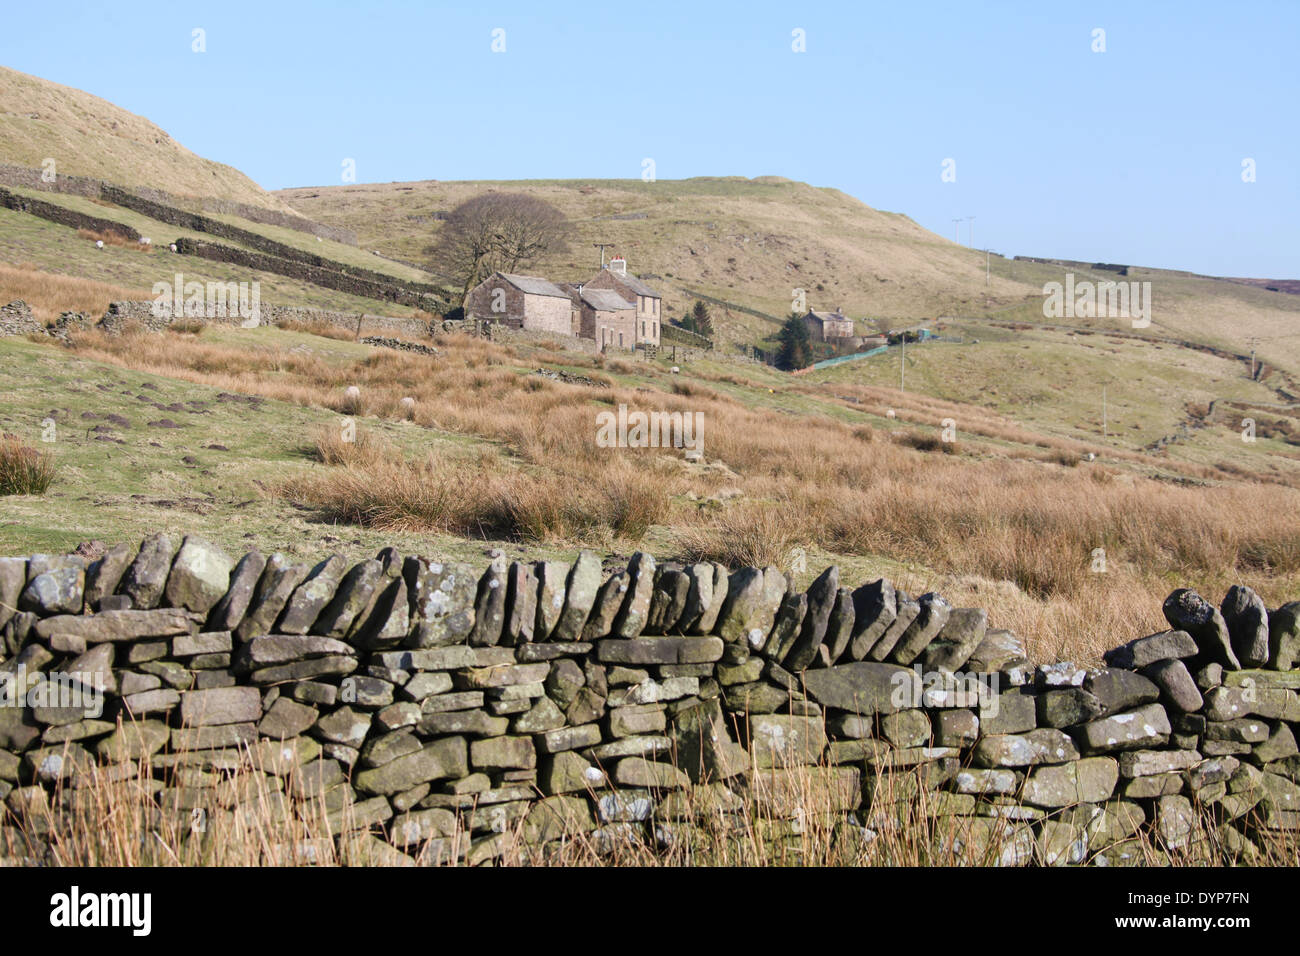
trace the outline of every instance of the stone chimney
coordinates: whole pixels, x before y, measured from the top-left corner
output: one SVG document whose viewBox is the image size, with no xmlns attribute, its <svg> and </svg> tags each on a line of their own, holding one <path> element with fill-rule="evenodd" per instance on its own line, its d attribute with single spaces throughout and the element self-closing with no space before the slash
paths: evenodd
<svg viewBox="0 0 1300 956">
<path fill-rule="evenodd" d="M 607 269 L 611 272 L 620 276 L 626 276 L 626 261 L 622 256 L 611 258 L 608 264 Z"/>
</svg>

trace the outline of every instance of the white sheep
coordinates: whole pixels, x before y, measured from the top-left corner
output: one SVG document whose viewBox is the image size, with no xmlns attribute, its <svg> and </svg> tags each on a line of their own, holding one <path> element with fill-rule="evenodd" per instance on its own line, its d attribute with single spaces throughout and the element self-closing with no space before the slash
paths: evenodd
<svg viewBox="0 0 1300 956">
<path fill-rule="evenodd" d="M 100 249 L 104 248 L 104 242 L 101 240 L 96 240 L 95 246 Z"/>
<path fill-rule="evenodd" d="M 360 399 L 360 389 L 354 385 L 352 386 L 348 386 L 345 392 L 345 396 L 350 400 L 356 400 Z"/>
<path fill-rule="evenodd" d="M 141 237 L 139 240 L 140 244 L 147 245 L 151 245 L 151 238 L 147 237 Z"/>
</svg>

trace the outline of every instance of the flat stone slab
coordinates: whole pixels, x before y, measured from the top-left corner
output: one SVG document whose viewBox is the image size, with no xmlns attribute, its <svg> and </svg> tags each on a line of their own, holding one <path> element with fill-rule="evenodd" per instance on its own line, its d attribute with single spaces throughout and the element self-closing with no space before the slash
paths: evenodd
<svg viewBox="0 0 1300 956">
<path fill-rule="evenodd" d="M 1054 766 L 1039 767 L 1028 777 L 1020 798 L 1029 805 L 1050 808 L 1066 807 L 1081 803 L 1100 803 L 1112 795 L 1119 778 L 1119 771 L 1116 761 L 1109 757 L 1094 757 Z"/>
<path fill-rule="evenodd" d="M 1084 749 L 1091 752 L 1103 752 L 1161 747 L 1167 742 L 1171 727 L 1165 709 L 1158 704 L 1149 704 L 1138 709 L 1104 718 L 1081 725 L 1075 732 Z"/>
<path fill-rule="evenodd" d="M 181 697 L 181 718 L 184 725 L 192 727 L 259 721 L 262 717 L 261 694 L 256 687 L 229 687 L 184 692 Z"/>
<path fill-rule="evenodd" d="M 918 705 L 921 698 L 920 680 L 915 671 L 898 665 L 872 661 L 859 661 L 826 668 L 806 671 L 802 676 L 808 696 L 821 705 L 859 714 L 889 714 Z"/>
<path fill-rule="evenodd" d="M 87 643 L 135 641 L 144 638 L 160 638 L 198 632 L 198 623 L 195 616 L 183 609 L 164 608 L 149 610 L 126 610 L 106 611 L 93 615 L 59 615 L 41 620 L 35 626 L 37 635 L 48 640 L 55 635 L 78 637 Z"/>
<path fill-rule="evenodd" d="M 343 642 L 328 637 L 300 635 L 268 635 L 255 638 L 240 647 L 234 658 L 235 667 L 248 670 L 332 655 L 355 656 L 354 648 Z"/>
<path fill-rule="evenodd" d="M 1199 652 L 1197 646 L 1191 635 L 1182 630 L 1169 630 L 1137 639 L 1105 653 L 1104 660 L 1109 665 L 1130 670 L 1135 670 L 1165 659 L 1179 659 L 1193 657 Z"/>
<path fill-rule="evenodd" d="M 705 637 L 678 636 L 674 637 L 646 637 L 631 639 L 610 638 L 596 642 L 597 659 L 603 663 L 632 665 L 708 663 L 716 661 L 722 657 L 724 644 L 721 638 L 711 636 Z"/>
<path fill-rule="evenodd" d="M 1041 728 L 1022 734 L 1001 734 L 982 737 L 971 754 L 976 765 L 987 768 L 1027 767 L 1048 764 L 1067 763 L 1079 759 L 1079 752 L 1072 740 L 1061 731 L 1048 728 Z"/>
</svg>

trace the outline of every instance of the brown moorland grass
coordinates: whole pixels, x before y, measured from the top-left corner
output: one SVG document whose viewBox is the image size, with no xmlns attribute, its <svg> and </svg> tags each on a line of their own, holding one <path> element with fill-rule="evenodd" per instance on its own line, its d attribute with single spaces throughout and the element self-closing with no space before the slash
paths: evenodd
<svg viewBox="0 0 1300 956">
<path fill-rule="evenodd" d="M 53 322 L 64 311 L 86 312 L 97 317 L 106 311 L 111 302 L 126 300 L 145 300 L 153 298 L 152 293 L 145 290 L 132 289 L 108 283 L 65 276 L 39 270 L 27 263 L 15 265 L 0 263 L 0 304 L 20 299 L 30 306 L 36 318 L 46 324 Z"/>
<path fill-rule="evenodd" d="M 286 330 L 307 333 L 330 339 L 351 341 L 357 338 L 355 330 L 350 330 L 334 324 L 319 320 L 296 320 L 290 319 L 277 323 L 277 327 Z"/>
<path fill-rule="evenodd" d="M 145 253 L 153 253 L 153 244 L 136 241 L 116 231 L 98 231 L 87 229 L 78 229 L 77 234 L 80 238 L 95 242 L 100 242 L 117 247 Z"/>
<path fill-rule="evenodd" d="M 780 415 L 701 388 L 688 396 L 655 389 L 595 388 L 543 380 L 509 364 L 511 353 L 487 342 L 441 339 L 436 358 L 381 350 L 345 368 L 288 349 L 256 351 L 191 339 L 167 342 L 147 335 L 114 339 L 93 332 L 75 337 L 73 347 L 84 356 L 236 391 L 344 411 L 348 384 L 360 387 L 366 415 L 402 418 L 401 397 L 416 398 L 415 423 L 492 442 L 502 453 L 475 461 L 385 456 L 288 483 L 281 493 L 334 517 L 382 528 L 445 530 L 488 537 L 587 542 L 620 538 L 633 544 L 653 525 L 661 526 L 688 556 L 779 564 L 794 544 L 834 555 L 877 557 L 950 576 L 1007 582 L 1013 590 L 985 595 L 995 621 L 1002 603 L 1008 616 L 1027 622 L 1032 653 L 1058 648 L 1088 659 L 1144 626 L 1158 626 L 1159 605 L 1172 586 L 1192 585 L 1215 597 L 1229 584 L 1247 580 L 1273 605 L 1292 598 L 1300 573 L 1300 492 L 1249 481 L 1193 486 L 1079 464 L 918 452 L 818 414 Z M 690 468 L 667 449 L 608 449 L 595 443 L 595 414 L 621 404 L 637 409 L 703 414 L 705 455 L 725 467 Z M 1105 549 L 1106 573 L 1094 573 L 1094 552 Z"/>
</svg>

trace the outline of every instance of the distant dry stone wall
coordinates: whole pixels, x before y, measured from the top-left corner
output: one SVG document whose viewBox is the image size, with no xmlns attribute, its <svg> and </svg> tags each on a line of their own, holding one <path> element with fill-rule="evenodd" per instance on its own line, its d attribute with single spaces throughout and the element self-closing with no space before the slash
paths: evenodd
<svg viewBox="0 0 1300 956">
<path fill-rule="evenodd" d="M 1105 667 L 1030 666 L 1013 634 L 988 627 L 984 610 L 952 607 L 937 593 L 911 597 L 884 580 L 849 587 L 832 566 L 801 592 L 779 570 L 665 563 L 639 552 L 624 566 L 583 551 L 573 563 L 509 561 L 498 551 L 485 569 L 387 549 L 357 564 L 335 554 L 313 564 L 253 551 L 235 560 L 198 537 L 160 534 L 89 560 L 74 554 L 0 558 L 0 622 L 8 705 L 0 708 L 0 794 L 10 819 L 0 830 L 9 855 L 44 859 L 39 814 L 74 806 L 95 772 L 120 782 L 147 776 L 160 814 L 208 813 L 210 834 L 239 806 L 225 780 L 252 760 L 289 815 L 311 800 L 329 807 L 336 835 L 320 855 L 366 850 L 369 859 L 485 862 L 580 832 L 600 848 L 639 838 L 665 845 L 690 838 L 693 823 L 683 798 L 707 792 L 723 826 L 757 802 L 794 838 L 815 820 L 841 840 L 868 845 L 898 823 L 904 804 L 941 821 L 946 849 L 973 863 L 1132 863 L 1145 841 L 1158 854 L 1189 843 L 1198 811 L 1214 814 L 1224 854 L 1248 860 L 1260 833 L 1300 828 L 1300 763 L 1294 733 L 1300 719 L 1299 602 L 1268 611 L 1250 588 L 1234 587 L 1219 609 L 1187 590 L 1174 591 L 1163 607 L 1172 629 L 1131 641 L 1108 654 Z M 67 705 L 69 686 L 102 693 L 102 713 Z"/>
<path fill-rule="evenodd" d="M 173 195 L 157 189 L 147 188 L 128 190 L 102 180 L 76 176 L 58 175 L 53 182 L 43 181 L 41 170 L 0 163 L 0 184 L 35 190 L 76 195 L 94 199 L 104 198 L 117 202 L 104 192 L 115 190 L 118 197 L 125 196 L 129 201 L 123 206 L 136 199 L 184 211 L 196 205 L 206 212 L 238 216 L 253 221 L 291 229 L 355 246 L 357 237 L 351 230 L 317 223 L 303 217 L 229 200 L 211 198 L 195 199 Z"/>
<path fill-rule="evenodd" d="M 345 273 L 333 267 L 230 246 L 182 237 L 174 243 L 179 253 L 297 279 L 322 287 L 366 298 L 389 301 L 435 313 L 443 311 L 446 304 L 440 291 L 431 286 L 413 283 L 404 285 L 389 277 L 378 279 L 362 275 L 363 269 Z"/>
<path fill-rule="evenodd" d="M 141 235 L 133 228 L 109 219 L 92 216 L 74 211 L 58 205 L 18 195 L 0 187 L 0 206 L 31 215 L 72 228 L 89 230 L 100 233 L 114 232 L 131 241 L 139 241 Z"/>
<path fill-rule="evenodd" d="M 311 253 L 221 221 L 146 198 L 131 191 L 107 185 L 102 189 L 104 199 L 162 222 L 236 242 L 267 255 L 363 279 L 381 286 L 402 285 L 396 278 L 388 274 L 355 266 L 346 265 L 329 258 Z M 417 292 L 441 295 L 441 290 L 437 286 L 421 283 L 405 283 L 406 287 Z"/>
<path fill-rule="evenodd" d="M 29 306 L 23 300 L 16 300 L 0 307 L 0 337 L 11 336 L 24 336 L 31 333 L 44 331 L 43 327 L 35 318 Z"/>
</svg>

